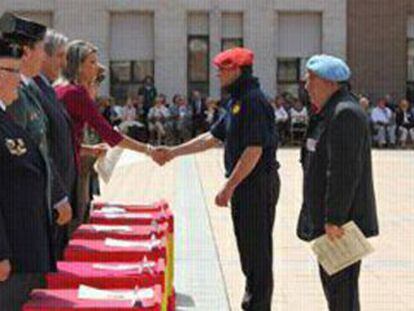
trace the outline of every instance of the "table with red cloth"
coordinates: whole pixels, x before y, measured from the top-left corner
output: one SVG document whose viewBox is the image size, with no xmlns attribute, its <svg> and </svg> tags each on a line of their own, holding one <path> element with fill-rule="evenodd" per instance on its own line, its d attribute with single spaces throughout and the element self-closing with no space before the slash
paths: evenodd
<svg viewBox="0 0 414 311">
<path fill-rule="evenodd" d="M 161 285 L 164 290 L 165 274 L 165 259 L 159 259 L 155 261 L 151 261 L 131 263 L 120 262 L 102 263 L 80 262 L 58 262 L 57 267 L 57 272 L 53 273 L 48 273 L 46 276 L 47 285 L 48 289 L 77 289 L 81 284 L 102 289 L 114 289 L 135 288 L 136 285 L 140 288 L 150 287 L 156 285 Z M 136 265 L 145 265 L 147 267 L 139 271 L 140 268 Z M 149 263 L 153 266 L 148 267 Z"/>
<path fill-rule="evenodd" d="M 52 311 L 56 310 L 63 311 L 75 310 L 90 311 L 105 311 L 124 310 L 147 311 L 162 311 L 162 291 L 161 286 L 158 285 L 153 287 L 154 291 L 154 297 L 151 299 L 147 299 L 140 301 L 133 307 L 131 301 L 111 300 L 100 300 L 78 299 L 78 290 L 74 289 L 42 290 L 34 290 L 31 295 L 31 300 L 23 306 L 23 311 L 36 311 L 40 310 L 45 311 Z M 121 290 L 113 290 L 115 292 Z"/>
<path fill-rule="evenodd" d="M 134 226 L 110 225 L 85 224 L 80 226 L 72 235 L 72 239 L 81 239 L 102 240 L 106 238 L 120 239 L 127 240 L 146 240 L 152 238 L 153 236 L 159 239 L 163 238 L 167 235 L 168 225 L 167 223 L 161 223 L 163 224 Z"/>
<path fill-rule="evenodd" d="M 65 251 L 64 257 L 65 261 L 75 261 L 98 262 L 135 262 L 143 260 L 145 257 L 149 260 L 157 260 L 161 258 L 166 260 L 166 242 L 161 239 L 161 245 L 152 249 L 145 247 L 115 247 L 106 245 L 104 240 L 73 239 L 69 243 Z"/>
</svg>

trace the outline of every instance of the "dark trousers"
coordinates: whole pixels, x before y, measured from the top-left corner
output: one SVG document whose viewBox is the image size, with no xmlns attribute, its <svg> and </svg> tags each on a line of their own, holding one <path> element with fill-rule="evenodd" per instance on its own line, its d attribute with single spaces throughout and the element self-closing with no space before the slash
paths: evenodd
<svg viewBox="0 0 414 311">
<path fill-rule="evenodd" d="M 275 170 L 274 172 L 258 177 L 252 184 L 240 187 L 236 190 L 232 200 L 232 217 L 242 269 L 246 279 L 245 292 L 242 304 L 242 309 L 250 311 L 267 311 L 271 310 L 271 304 L 273 289 L 273 272 L 272 268 L 273 260 L 273 247 L 272 234 L 275 216 L 275 211 L 280 189 L 280 184 L 278 175 Z"/>
<path fill-rule="evenodd" d="M 5 311 L 20 311 L 22 307 L 29 299 L 29 295 L 32 290 L 36 288 L 45 288 L 45 280 L 42 274 L 21 274 L 13 274 L 4 282 L 0 282 L 0 310 Z"/>
<path fill-rule="evenodd" d="M 358 283 L 360 271 L 361 261 L 360 261 L 331 276 L 328 275 L 320 265 L 319 267 L 321 280 L 330 311 L 360 311 L 359 296 L 359 288 Z"/>
</svg>

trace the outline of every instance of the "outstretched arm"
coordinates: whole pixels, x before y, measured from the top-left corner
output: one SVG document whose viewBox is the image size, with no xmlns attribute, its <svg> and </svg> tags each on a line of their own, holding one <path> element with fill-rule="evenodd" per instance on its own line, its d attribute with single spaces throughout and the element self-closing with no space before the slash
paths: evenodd
<svg viewBox="0 0 414 311">
<path fill-rule="evenodd" d="M 160 147 L 155 150 L 152 156 L 155 161 L 159 164 L 162 165 L 171 160 L 179 156 L 197 153 L 204 151 L 219 145 L 220 144 L 220 140 L 216 138 L 209 132 L 199 135 L 199 136 L 187 142 L 175 147 Z"/>
</svg>

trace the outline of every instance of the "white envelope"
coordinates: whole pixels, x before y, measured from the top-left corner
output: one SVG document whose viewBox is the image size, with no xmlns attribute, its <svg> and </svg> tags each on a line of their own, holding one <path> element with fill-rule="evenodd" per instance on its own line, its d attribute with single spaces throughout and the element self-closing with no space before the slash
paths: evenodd
<svg viewBox="0 0 414 311">
<path fill-rule="evenodd" d="M 129 290 L 120 291 L 116 290 L 105 290 L 99 289 L 84 285 L 80 285 L 78 291 L 78 299 L 93 300 L 108 300 L 127 301 L 131 301 L 134 305 L 135 301 L 139 301 L 147 299 L 153 299 L 155 294 L 153 289 L 149 288 Z"/>
<path fill-rule="evenodd" d="M 132 230 L 133 229 L 129 226 L 115 225 L 92 225 L 93 230 L 99 232 L 131 232 Z"/>
<path fill-rule="evenodd" d="M 105 245 L 110 247 L 129 248 L 145 248 L 149 250 L 152 250 L 157 247 L 161 246 L 161 240 L 152 240 L 154 239 L 148 240 L 138 241 L 122 240 L 118 239 L 106 238 L 104 242 Z"/>
</svg>

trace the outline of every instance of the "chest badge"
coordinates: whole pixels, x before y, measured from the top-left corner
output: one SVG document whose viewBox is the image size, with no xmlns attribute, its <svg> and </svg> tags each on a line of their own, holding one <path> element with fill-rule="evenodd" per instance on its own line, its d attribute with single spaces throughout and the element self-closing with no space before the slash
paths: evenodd
<svg viewBox="0 0 414 311">
<path fill-rule="evenodd" d="M 241 109 L 241 105 L 240 102 L 236 102 L 234 106 L 232 108 L 232 114 L 235 115 L 239 113 Z"/>
<path fill-rule="evenodd" d="M 12 155 L 20 156 L 24 155 L 27 151 L 27 149 L 23 140 L 24 139 L 19 138 L 17 139 L 6 139 L 5 141 L 5 145 L 9 151 Z"/>
</svg>

